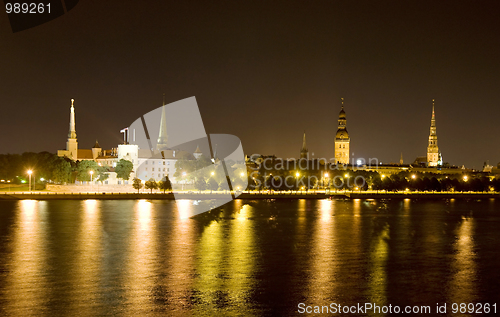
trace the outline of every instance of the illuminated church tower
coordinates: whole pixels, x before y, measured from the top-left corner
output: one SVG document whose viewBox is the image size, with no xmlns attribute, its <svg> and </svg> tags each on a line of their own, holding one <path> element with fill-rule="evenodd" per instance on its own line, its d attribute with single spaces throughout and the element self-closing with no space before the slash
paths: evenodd
<svg viewBox="0 0 500 317">
<path fill-rule="evenodd" d="M 427 151 L 427 158 L 428 166 L 429 166 L 433 167 L 438 166 L 438 162 L 440 161 L 440 156 L 436 131 L 436 125 L 434 105 L 434 100 L 433 98 L 433 103 L 431 123 L 430 131 L 429 140 Z"/>
<path fill-rule="evenodd" d="M 350 146 L 350 140 L 348 132 L 346 128 L 346 114 L 344 110 L 344 105 L 343 107 L 344 100 L 342 97 L 342 108 L 339 114 L 338 125 L 338 129 L 336 134 L 335 143 L 335 159 L 337 163 L 344 164 L 349 164 L 349 160 L 350 154 L 349 156 Z"/>
<path fill-rule="evenodd" d="M 68 137 L 66 145 L 66 151 L 68 152 L 68 156 L 70 159 L 77 160 L 78 145 L 75 124 L 75 116 L 74 103 L 74 99 L 71 99 L 70 118 L 69 130 Z"/>
</svg>

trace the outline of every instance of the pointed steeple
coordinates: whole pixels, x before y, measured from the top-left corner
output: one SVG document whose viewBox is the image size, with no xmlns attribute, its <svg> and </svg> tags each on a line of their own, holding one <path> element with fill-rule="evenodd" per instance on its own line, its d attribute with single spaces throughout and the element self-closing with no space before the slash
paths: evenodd
<svg viewBox="0 0 500 317">
<path fill-rule="evenodd" d="M 157 150 L 164 150 L 168 148 L 167 145 L 168 140 L 166 122 L 165 98 L 165 94 L 163 94 L 163 103 L 160 124 L 159 134 L 157 142 Z"/>
<path fill-rule="evenodd" d="M 305 151 L 303 150 L 307 151 L 306 140 L 306 134 L 304 130 L 303 139 L 302 150 Z"/>
<path fill-rule="evenodd" d="M 99 144 L 97 138 L 95 144 L 93 147 L 94 148 L 101 148 Z"/>
<path fill-rule="evenodd" d="M 75 116 L 74 103 L 74 99 L 71 99 L 70 118 L 69 129 L 68 138 L 72 139 L 76 139 L 77 138 L 75 124 Z"/>
<path fill-rule="evenodd" d="M 303 138 L 302 149 L 301 147 L 300 156 L 302 158 L 307 158 L 308 154 L 308 150 L 306 144 L 306 135 L 304 130 Z"/>
<path fill-rule="evenodd" d="M 429 166 L 438 166 L 439 160 L 439 152 L 437 135 L 436 128 L 435 109 L 434 98 L 432 101 L 432 113 L 430 131 L 427 152 L 427 162 Z"/>
<path fill-rule="evenodd" d="M 202 152 L 199 147 L 199 145 L 197 145 L 197 147 L 194 153 L 193 152 L 193 156 L 197 159 L 201 157 L 202 156 Z"/>
<path fill-rule="evenodd" d="M 401 165 L 403 165 L 404 161 L 403 160 L 403 154 L 401 151 L 400 164 Z"/>
</svg>

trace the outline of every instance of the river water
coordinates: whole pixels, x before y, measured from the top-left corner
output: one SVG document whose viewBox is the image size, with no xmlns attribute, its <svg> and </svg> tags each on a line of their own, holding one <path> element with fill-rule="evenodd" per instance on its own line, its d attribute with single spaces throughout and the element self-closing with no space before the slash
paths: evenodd
<svg viewBox="0 0 500 317">
<path fill-rule="evenodd" d="M 191 207 L 192 201 L 183 201 L 177 205 L 172 201 L 98 201 L 94 200 L 42 201 L 0 201 L 0 316 L 13 316 L 295 316 L 299 315 L 299 302 L 305 306 L 348 305 L 371 303 L 396 306 L 427 305 L 435 312 L 436 304 L 446 305 L 450 316 L 452 303 L 486 303 L 500 305 L 500 201 L 491 199 L 470 201 L 454 200 L 236 200 L 208 213 L 185 219 L 182 215 Z"/>
</svg>

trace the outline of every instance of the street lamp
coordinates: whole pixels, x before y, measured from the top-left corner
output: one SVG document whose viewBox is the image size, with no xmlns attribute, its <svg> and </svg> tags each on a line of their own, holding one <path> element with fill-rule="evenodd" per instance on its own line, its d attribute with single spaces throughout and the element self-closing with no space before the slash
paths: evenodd
<svg viewBox="0 0 500 317">
<path fill-rule="evenodd" d="M 31 171 L 33 170 L 28 170 L 27 172 L 29 176 L 29 192 L 31 192 L 31 176 L 33 172 Z"/>
<path fill-rule="evenodd" d="M 410 177 L 413 179 L 417 178 L 416 177 L 416 175 L 414 174 Z"/>
</svg>

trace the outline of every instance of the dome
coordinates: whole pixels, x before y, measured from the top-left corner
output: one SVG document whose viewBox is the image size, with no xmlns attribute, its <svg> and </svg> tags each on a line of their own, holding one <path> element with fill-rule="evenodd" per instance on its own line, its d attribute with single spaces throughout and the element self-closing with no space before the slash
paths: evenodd
<svg viewBox="0 0 500 317">
<path fill-rule="evenodd" d="M 339 114 L 339 119 L 346 119 L 346 114 L 343 108 L 343 106 Z"/>
<path fill-rule="evenodd" d="M 336 134 L 336 139 L 347 139 L 349 138 L 347 130 L 343 129 L 339 129 Z"/>
</svg>

